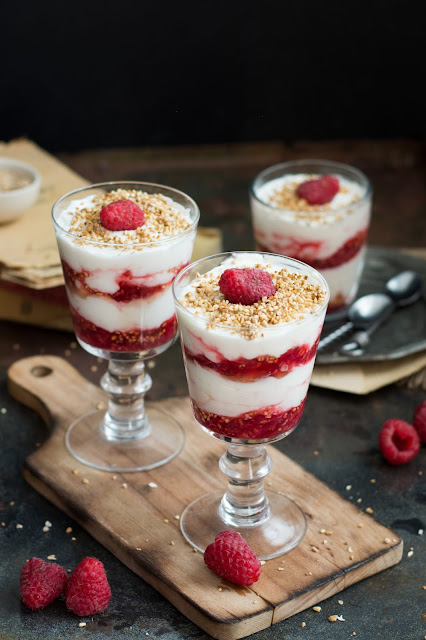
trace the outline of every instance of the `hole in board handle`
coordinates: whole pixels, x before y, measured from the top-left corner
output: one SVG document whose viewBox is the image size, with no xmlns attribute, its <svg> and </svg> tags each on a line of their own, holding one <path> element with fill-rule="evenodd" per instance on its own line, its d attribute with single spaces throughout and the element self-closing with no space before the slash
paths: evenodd
<svg viewBox="0 0 426 640">
<path fill-rule="evenodd" d="M 31 373 L 36 377 L 40 378 L 45 377 L 50 375 L 53 371 L 51 368 L 44 366 L 36 366 L 31 369 Z"/>
</svg>

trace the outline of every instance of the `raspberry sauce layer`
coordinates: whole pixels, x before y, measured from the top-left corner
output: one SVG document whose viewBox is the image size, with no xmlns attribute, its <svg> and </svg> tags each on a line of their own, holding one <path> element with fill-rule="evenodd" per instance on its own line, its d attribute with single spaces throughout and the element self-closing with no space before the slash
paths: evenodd
<svg viewBox="0 0 426 640">
<path fill-rule="evenodd" d="M 314 244 L 319 247 L 320 243 L 306 243 L 295 241 L 291 241 L 286 236 L 286 244 L 281 246 L 277 243 L 272 245 L 269 249 L 257 243 L 258 250 L 264 252 L 274 252 L 293 257 L 302 261 L 314 268 L 318 270 L 330 269 L 335 268 L 353 259 L 359 252 L 366 243 L 368 230 L 367 228 L 357 233 L 349 239 L 334 253 L 326 258 L 318 259 L 313 257 Z"/>
<path fill-rule="evenodd" d="M 93 274 L 89 271 L 75 271 L 66 261 L 62 260 L 63 271 L 66 284 L 73 290 L 86 295 L 95 295 L 110 298 L 117 302 L 127 302 L 150 297 L 162 291 L 170 286 L 174 278 L 188 263 L 182 264 L 168 271 L 170 277 L 168 281 L 157 285 L 149 286 L 141 283 L 141 278 L 132 274 L 131 270 L 126 270 L 118 274 L 115 281 L 119 289 L 112 294 L 95 289 L 89 286 L 86 281 Z M 143 277 L 147 278 L 151 278 L 157 274 L 151 274 Z"/>
<path fill-rule="evenodd" d="M 209 352 L 214 351 L 215 357 L 215 362 L 208 358 L 202 353 L 195 354 L 190 351 L 188 347 L 184 346 L 185 356 L 190 360 L 195 362 L 204 368 L 213 370 L 223 376 L 245 382 L 251 382 L 261 378 L 269 377 L 282 378 L 292 371 L 296 367 L 305 365 L 315 357 L 320 336 L 319 334 L 314 343 L 310 346 L 305 344 L 291 348 L 278 357 L 267 355 L 262 355 L 251 359 L 247 359 L 242 357 L 235 360 L 230 360 L 224 357 L 218 350 L 208 346 Z"/>
<path fill-rule="evenodd" d="M 224 437 L 240 439 L 261 440 L 276 437 L 293 429 L 299 421 L 302 415 L 306 398 L 297 406 L 285 411 L 281 411 L 274 405 L 266 407 L 253 411 L 241 414 L 235 417 L 228 417 L 205 411 L 200 408 L 192 398 L 191 400 L 195 417 L 199 423 L 209 430 Z"/>
<path fill-rule="evenodd" d="M 83 341 L 93 347 L 110 351 L 125 352 L 148 351 L 166 343 L 174 339 L 177 328 L 177 321 L 176 316 L 171 317 L 156 328 L 145 330 L 138 328 L 127 331 L 118 331 L 110 332 L 90 322 L 82 316 L 71 306 L 74 328 L 76 335 Z"/>
</svg>

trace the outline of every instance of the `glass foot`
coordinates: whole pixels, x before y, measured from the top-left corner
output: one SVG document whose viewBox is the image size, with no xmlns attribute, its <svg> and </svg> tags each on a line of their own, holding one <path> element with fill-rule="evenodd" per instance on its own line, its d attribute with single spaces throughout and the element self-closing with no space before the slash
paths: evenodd
<svg viewBox="0 0 426 640">
<path fill-rule="evenodd" d="M 146 413 L 148 420 L 149 427 L 136 436 L 121 439 L 115 438 L 108 439 L 103 426 L 104 422 L 105 410 L 95 410 L 84 415 L 73 422 L 68 429 L 65 437 L 67 449 L 74 457 L 85 465 L 101 470 L 113 472 L 134 472 L 154 469 L 167 463 L 177 456 L 182 451 L 185 441 L 185 435 L 182 427 L 173 417 L 157 409 L 148 409 Z"/>
<path fill-rule="evenodd" d="M 262 523 L 254 525 L 235 527 L 226 522 L 220 515 L 220 507 L 224 492 L 219 490 L 202 496 L 193 501 L 182 514 L 180 522 L 182 532 L 185 538 L 193 547 L 202 552 L 214 539 L 219 532 L 225 529 L 229 529 L 237 531 L 242 535 L 261 560 L 268 560 L 282 555 L 289 552 L 300 543 L 306 532 L 307 525 L 304 513 L 291 499 L 279 493 L 270 491 L 265 492 L 269 504 L 270 512 L 268 516 Z"/>
</svg>

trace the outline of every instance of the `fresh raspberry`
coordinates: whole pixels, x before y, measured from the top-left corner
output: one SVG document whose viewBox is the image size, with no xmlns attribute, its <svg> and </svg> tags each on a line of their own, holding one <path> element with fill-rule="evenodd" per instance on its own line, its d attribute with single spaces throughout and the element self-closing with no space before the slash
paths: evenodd
<svg viewBox="0 0 426 640">
<path fill-rule="evenodd" d="M 217 535 L 214 542 L 207 547 L 204 553 L 204 562 L 212 571 L 222 578 L 239 585 L 249 586 L 258 580 L 261 572 L 261 565 L 259 559 L 249 545 L 239 533 L 228 530 L 224 530 Z"/>
<path fill-rule="evenodd" d="M 275 294 L 276 290 L 271 277 L 269 273 L 260 269 L 254 268 L 233 268 L 224 271 L 219 280 L 219 288 L 229 302 L 234 303 L 239 303 L 245 305 L 251 305 L 265 297 L 269 297 Z"/>
<path fill-rule="evenodd" d="M 65 569 L 57 563 L 50 563 L 36 557 L 32 557 L 23 565 L 20 576 L 20 586 L 22 601 L 29 608 L 34 610 L 43 608 L 49 604 L 58 597 L 64 591 L 67 581 L 67 575 Z"/>
<path fill-rule="evenodd" d="M 89 616 L 104 611 L 108 605 L 111 598 L 111 591 L 104 568 L 103 563 L 97 559 L 92 557 L 86 557 L 74 570 L 68 582 L 66 593 L 66 607 L 80 616 Z"/>
<path fill-rule="evenodd" d="M 328 203 L 332 200 L 339 190 L 339 180 L 335 176 L 325 175 L 315 179 L 309 180 L 302 183 L 298 186 L 296 194 L 299 198 L 303 198 L 311 205 L 320 205 Z"/>
<path fill-rule="evenodd" d="M 390 464 L 397 465 L 403 464 L 412 460 L 418 454 L 420 447 L 420 440 L 416 430 L 413 426 L 402 420 L 396 419 L 390 419 L 384 423 L 379 434 L 379 445 L 383 455 Z"/>
<path fill-rule="evenodd" d="M 426 443 L 426 400 L 424 400 L 415 408 L 413 421 L 413 425 L 417 432 L 420 440 L 422 443 Z"/>
<path fill-rule="evenodd" d="M 142 226 L 145 222 L 144 214 L 141 208 L 131 200 L 127 199 L 123 199 L 109 204 L 103 207 L 100 212 L 100 219 L 103 226 L 107 229 L 112 231 L 133 230 Z"/>
</svg>

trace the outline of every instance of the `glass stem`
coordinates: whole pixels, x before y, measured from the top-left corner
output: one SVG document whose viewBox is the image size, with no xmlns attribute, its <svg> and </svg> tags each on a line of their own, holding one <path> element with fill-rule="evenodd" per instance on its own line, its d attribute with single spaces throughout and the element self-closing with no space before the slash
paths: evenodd
<svg viewBox="0 0 426 640">
<path fill-rule="evenodd" d="M 105 437 L 110 441 L 140 439 L 146 437 L 151 431 L 145 410 L 144 396 L 152 385 L 152 379 L 145 371 L 145 366 L 143 360 L 128 361 L 111 359 L 107 372 L 101 377 L 101 386 L 108 394 L 108 409 L 103 420 L 103 428 Z"/>
<path fill-rule="evenodd" d="M 219 460 L 219 467 L 228 477 L 228 489 L 222 499 L 219 510 L 221 517 L 228 526 L 238 527 L 248 527 L 257 525 L 269 518 L 269 503 L 264 491 L 264 478 L 270 471 L 272 467 L 272 461 L 263 444 L 228 444 L 228 449 Z"/>
</svg>

